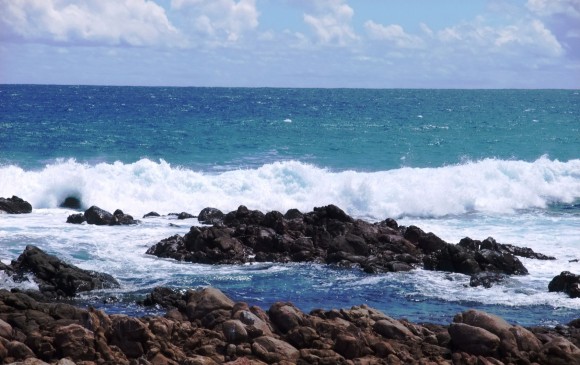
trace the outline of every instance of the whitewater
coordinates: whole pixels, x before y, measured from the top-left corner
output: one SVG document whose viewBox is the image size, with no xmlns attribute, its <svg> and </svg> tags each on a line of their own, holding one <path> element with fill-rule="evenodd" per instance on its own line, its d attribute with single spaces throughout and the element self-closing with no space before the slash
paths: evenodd
<svg viewBox="0 0 580 365">
<path fill-rule="evenodd" d="M 0 261 L 9 264 L 31 243 L 81 268 L 109 273 L 119 280 L 122 288 L 83 295 L 77 299 L 111 313 L 146 314 L 156 310 L 134 304 L 156 286 L 163 285 L 179 289 L 215 286 L 234 299 L 268 307 L 277 300 L 291 301 L 305 311 L 317 308 L 344 308 L 365 303 L 398 318 L 447 324 L 453 315 L 468 308 L 478 308 L 523 325 L 557 325 L 578 317 L 580 300 L 546 291 L 550 280 L 564 270 L 580 274 L 580 194 L 580 95 L 572 90 L 368 90 L 90 87 L 15 85 L 0 85 L 0 197 L 18 196 L 33 204 L 31 215 L 0 215 Z M 465 237 L 482 240 L 490 236 L 502 243 L 528 247 L 557 259 L 550 262 L 521 258 L 530 275 L 512 277 L 490 289 L 472 288 L 467 275 L 419 270 L 404 273 L 366 274 L 361 271 L 310 264 L 198 265 L 145 255 L 147 249 L 168 236 L 187 233 L 197 219 L 178 220 L 172 213 L 186 212 L 195 215 L 208 206 L 229 212 L 241 205 L 264 212 L 296 208 L 304 212 L 329 204 L 337 205 L 353 217 L 375 222 L 394 217 L 400 225 L 416 225 L 454 244 Z M 79 211 L 59 206 L 68 196 L 79 199 L 83 210 L 94 205 L 111 212 L 118 208 L 140 220 L 139 225 L 110 227 L 66 224 L 67 217 Z M 34 281 L 16 283 L 0 272 L 0 288 L 35 288 Z M 160 217 L 141 218 L 151 211 L 159 212 Z"/>
</svg>

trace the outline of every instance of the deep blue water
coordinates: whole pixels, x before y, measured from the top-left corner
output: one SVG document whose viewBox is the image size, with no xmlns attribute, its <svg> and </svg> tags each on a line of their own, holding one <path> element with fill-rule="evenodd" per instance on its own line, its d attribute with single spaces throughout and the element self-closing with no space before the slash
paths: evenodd
<svg viewBox="0 0 580 365">
<path fill-rule="evenodd" d="M 73 157 L 82 162 L 134 162 L 142 158 L 161 159 L 173 164 L 200 169 L 252 167 L 279 160 L 296 160 L 334 169 L 350 169 L 370 171 L 388 170 L 402 166 L 419 167 L 435 167 L 491 157 L 532 161 L 543 155 L 563 161 L 577 158 L 580 139 L 578 116 L 580 112 L 580 94 L 573 90 L 409 90 L 307 89 L 180 88 L 64 86 L 24 86 L 0 85 L 0 154 L 3 162 L 34 168 L 56 159 Z"/>
</svg>

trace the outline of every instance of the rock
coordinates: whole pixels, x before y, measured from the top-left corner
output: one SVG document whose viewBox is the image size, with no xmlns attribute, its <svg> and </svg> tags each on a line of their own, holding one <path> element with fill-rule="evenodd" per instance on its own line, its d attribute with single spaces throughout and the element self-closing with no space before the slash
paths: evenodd
<svg viewBox="0 0 580 365">
<path fill-rule="evenodd" d="M 66 263 L 54 256 L 46 254 L 43 250 L 29 244 L 15 262 L 14 260 L 11 265 L 15 273 L 22 275 L 29 272 L 34 274 L 34 277 L 38 284 L 41 292 L 55 292 L 59 295 L 70 296 L 75 296 L 78 292 L 88 291 L 96 289 L 115 288 L 119 287 L 119 283 L 110 275 L 102 273 L 80 269 L 75 266 Z"/>
<path fill-rule="evenodd" d="M 277 302 L 272 305 L 268 311 L 270 318 L 272 322 L 282 333 L 286 333 L 294 328 L 301 326 L 305 323 L 305 317 L 303 313 L 291 303 Z"/>
<path fill-rule="evenodd" d="M 222 330 L 224 335 L 227 342 L 236 344 L 246 342 L 248 338 L 248 334 L 246 330 L 245 325 L 239 320 L 228 320 L 222 324 Z"/>
<path fill-rule="evenodd" d="M 95 340 L 93 332 L 77 324 L 69 324 L 71 325 L 60 327 L 58 328 L 55 333 L 54 345 L 60 357 L 66 357 L 73 358 L 77 361 L 82 360 L 95 360 L 96 354 L 94 346 L 94 342 Z"/>
<path fill-rule="evenodd" d="M 85 221 L 89 224 L 100 225 L 130 225 L 137 224 L 139 221 L 134 220 L 132 216 L 124 213 L 122 210 L 118 209 L 112 214 L 96 206 L 92 206 L 84 212 Z"/>
<path fill-rule="evenodd" d="M 504 274 L 497 273 L 491 272 L 481 272 L 471 276 L 469 285 L 472 287 L 482 286 L 485 288 L 491 288 L 495 284 L 502 283 L 508 277 Z"/>
<path fill-rule="evenodd" d="M 385 318 L 377 321 L 373 326 L 373 330 L 385 338 L 390 339 L 396 339 L 398 340 L 411 338 L 417 338 L 411 331 L 398 321 L 391 318 L 385 316 Z"/>
<path fill-rule="evenodd" d="M 544 364 L 557 365 L 580 364 L 580 349 L 565 338 L 560 337 L 556 337 L 542 346 L 539 355 L 540 363 Z"/>
<path fill-rule="evenodd" d="M 156 212 L 152 211 L 153 212 L 150 212 L 144 215 L 143 218 L 156 217 L 160 217 L 160 214 Z"/>
<path fill-rule="evenodd" d="M 0 337 L 5 338 L 3 339 L 11 340 L 13 336 L 12 334 L 13 330 L 12 326 L 8 323 L 1 319 L 0 320 Z"/>
<path fill-rule="evenodd" d="M 475 355 L 492 356 L 496 356 L 500 342 L 500 338 L 492 333 L 482 328 L 460 323 L 454 323 L 450 325 L 448 330 L 453 344 L 458 350 L 467 352 Z"/>
<path fill-rule="evenodd" d="M 78 213 L 76 214 L 68 215 L 66 223 L 77 224 L 81 224 L 85 222 L 86 221 L 85 216 L 83 213 Z"/>
<path fill-rule="evenodd" d="M 564 271 L 552 279 L 548 286 L 549 292 L 563 292 L 567 294 L 572 298 L 580 298 L 580 275 L 576 275 L 568 271 Z"/>
<path fill-rule="evenodd" d="M 303 213 L 299 211 L 301 210 L 295 209 L 290 209 L 284 214 L 284 218 L 288 220 L 301 219 L 304 217 Z"/>
<path fill-rule="evenodd" d="M 252 345 L 252 350 L 254 354 L 267 363 L 272 363 L 284 361 L 295 362 L 300 356 L 300 352 L 294 347 L 287 343 L 272 337 L 263 336 L 255 339 Z"/>
<path fill-rule="evenodd" d="M 188 294 L 187 306 L 186 307 L 188 317 L 192 320 L 195 319 L 200 319 L 212 311 L 221 310 L 230 310 L 233 308 L 234 302 L 218 289 L 212 288 L 206 288 L 200 291 L 190 291 Z"/>
<path fill-rule="evenodd" d="M 11 198 L 0 198 L 0 213 L 15 214 L 22 214 L 31 213 L 32 209 L 31 204 L 24 200 L 16 196 L 12 196 Z"/>
<path fill-rule="evenodd" d="M 186 212 L 182 212 L 178 214 L 177 217 L 178 220 L 182 220 L 196 218 L 195 216 Z"/>
<path fill-rule="evenodd" d="M 109 224 L 112 225 L 131 225 L 138 224 L 139 222 L 133 219 L 132 215 L 125 214 L 122 210 L 118 209 L 113 213 L 113 221 Z"/>
<path fill-rule="evenodd" d="M 150 306 L 157 305 L 165 309 L 174 308 L 180 309 L 181 311 L 185 311 L 186 301 L 186 297 L 181 293 L 170 288 L 164 287 L 155 287 L 152 291 L 140 304 L 146 306 Z"/>
<path fill-rule="evenodd" d="M 199 223 L 204 224 L 212 225 L 217 224 L 222 222 L 225 216 L 223 212 L 216 208 L 207 207 L 207 208 L 202 209 L 200 213 L 198 215 L 198 219 Z"/>
<path fill-rule="evenodd" d="M 110 225 L 114 223 L 114 218 L 112 214 L 96 206 L 92 206 L 84 212 L 85 219 L 88 224 L 101 225 Z"/>
<path fill-rule="evenodd" d="M 114 345 L 119 347 L 124 354 L 131 358 L 137 358 L 143 355 L 147 346 L 146 343 L 153 338 L 153 334 L 149 330 L 147 325 L 138 319 L 129 317 L 125 315 L 112 315 L 111 318 L 112 337 L 111 342 Z"/>
<path fill-rule="evenodd" d="M 502 275 L 525 275 L 528 271 L 512 252 L 529 251 L 515 246 L 498 244 L 491 237 L 482 242 L 466 238 L 456 245 L 444 241 L 432 233 L 426 233 L 416 226 L 400 227 L 392 218 L 375 224 L 353 219 L 335 205 L 314 208 L 312 212 L 304 214 L 296 210 L 290 210 L 285 215 L 276 211 L 265 213 L 249 210 L 245 205 L 223 216 L 214 208 L 207 208 L 200 212 L 200 222 L 214 223 L 213 226 L 192 227 L 184 237 L 174 236 L 161 241 L 147 250 L 148 254 L 184 261 L 208 264 L 241 264 L 255 262 L 310 262 L 325 263 L 347 268 L 359 267 L 368 273 L 408 271 L 421 266 L 428 270 L 440 270 L 474 275 L 482 272 L 496 273 L 473 278 L 472 285 L 490 285 L 501 280 Z M 212 214 L 217 214 L 216 220 L 211 220 Z"/>
<path fill-rule="evenodd" d="M 77 209 L 81 209 L 82 204 L 79 198 L 72 196 L 68 196 L 70 197 L 66 197 L 64 201 L 58 206 L 64 208 Z"/>
</svg>

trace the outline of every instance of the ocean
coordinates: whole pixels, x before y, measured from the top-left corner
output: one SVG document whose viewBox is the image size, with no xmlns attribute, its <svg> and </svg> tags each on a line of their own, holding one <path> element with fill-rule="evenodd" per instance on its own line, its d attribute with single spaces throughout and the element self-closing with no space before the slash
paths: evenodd
<svg viewBox="0 0 580 365">
<path fill-rule="evenodd" d="M 267 308 L 277 300 L 291 301 L 303 310 L 341 308 L 367 304 L 395 317 L 421 322 L 447 323 L 459 312 L 472 307 L 500 315 L 512 323 L 553 326 L 580 317 L 580 299 L 571 299 L 561 293 L 548 293 L 550 279 L 565 270 L 580 274 L 580 228 L 580 90 L 473 90 L 202 88 L 0 85 L 0 197 L 18 196 L 33 204 L 31 215 L 0 215 L 0 260 L 5 263 L 17 258 L 29 243 L 80 267 L 109 273 L 119 280 L 122 288 L 80 295 L 79 301 L 115 313 L 145 315 L 161 309 L 140 307 L 134 303 L 160 284 L 178 289 L 214 286 L 236 300 Z M 482 240 L 490 236 L 503 243 L 525 246 L 558 259 L 553 261 L 521 259 L 530 275 L 514 277 L 489 289 L 469 287 L 468 275 L 418 270 L 402 273 L 372 274 L 314 264 L 198 265 L 145 255 L 148 248 L 168 236 L 187 233 L 197 220 L 178 220 L 168 213 L 188 212 L 195 215 L 208 206 L 228 212 L 242 205 L 265 212 L 297 208 L 304 212 L 329 204 L 335 204 L 352 216 L 373 222 L 392 217 L 401 225 L 416 225 L 454 244 L 464 237 Z M 59 207 L 66 197 L 77 197 L 86 208 L 94 204 L 111 212 L 118 208 L 142 221 L 139 225 L 110 227 L 66 224 L 66 218 L 77 211 Z M 34 282 L 16 283 L 0 272 L 0 288 L 35 287 Z M 162 217 L 141 219 L 149 211 L 157 211 Z"/>
</svg>

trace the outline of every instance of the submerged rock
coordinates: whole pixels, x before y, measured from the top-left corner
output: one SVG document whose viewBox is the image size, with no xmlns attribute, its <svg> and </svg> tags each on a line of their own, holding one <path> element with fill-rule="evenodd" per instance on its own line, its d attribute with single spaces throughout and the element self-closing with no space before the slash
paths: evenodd
<svg viewBox="0 0 580 365">
<path fill-rule="evenodd" d="M 564 271 L 552 279 L 548 286 L 549 292 L 563 292 L 567 294 L 572 298 L 580 298 L 580 275 L 576 275 L 568 271 Z"/>
<path fill-rule="evenodd" d="M 93 271 L 84 270 L 67 263 L 52 255 L 47 254 L 36 246 L 28 245 L 20 256 L 10 264 L 10 270 L 16 276 L 16 280 L 28 273 L 32 273 L 41 293 L 53 296 L 65 296 L 72 297 L 79 293 L 96 289 L 117 288 L 120 284 L 110 275 Z"/>
<path fill-rule="evenodd" d="M 16 196 L 12 196 L 11 198 L 0 198 L 0 213 L 15 214 L 22 214 L 31 213 L 32 209 L 31 204 L 24 200 Z"/>
</svg>

